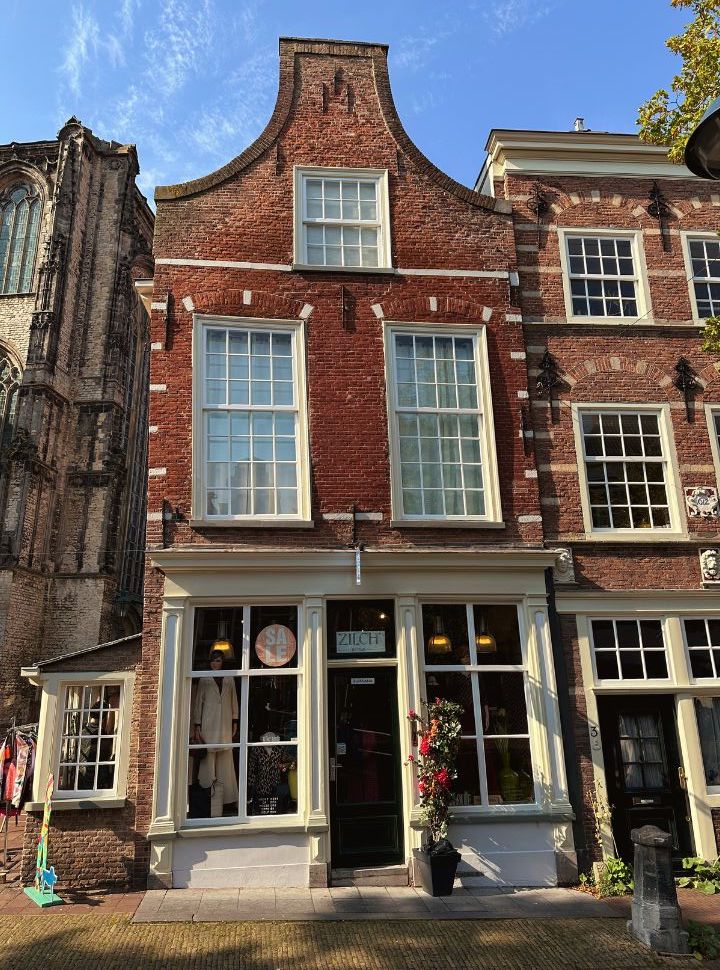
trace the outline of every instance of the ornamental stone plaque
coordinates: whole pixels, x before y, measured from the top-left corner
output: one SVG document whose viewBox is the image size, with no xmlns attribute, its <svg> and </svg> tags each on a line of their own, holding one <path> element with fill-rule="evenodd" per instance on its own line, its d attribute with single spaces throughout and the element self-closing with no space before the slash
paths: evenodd
<svg viewBox="0 0 720 970">
<path fill-rule="evenodd" d="M 700 560 L 701 576 L 703 584 L 713 584 L 720 583 L 720 549 L 712 548 L 700 550 L 699 556 Z"/>
<path fill-rule="evenodd" d="M 685 487 L 685 498 L 689 516 L 694 517 L 701 517 L 708 518 L 717 517 L 719 513 L 719 503 L 717 489 L 713 487 L 705 486 Z"/>
</svg>

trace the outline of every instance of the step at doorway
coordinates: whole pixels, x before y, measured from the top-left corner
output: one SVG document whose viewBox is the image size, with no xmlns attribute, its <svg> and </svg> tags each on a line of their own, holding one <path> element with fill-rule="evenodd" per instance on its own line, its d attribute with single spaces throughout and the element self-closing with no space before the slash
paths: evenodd
<svg viewBox="0 0 720 970">
<path fill-rule="evenodd" d="M 368 887 L 409 886 L 409 881 L 408 867 L 404 865 L 390 865 L 370 868 L 340 868 L 331 870 L 331 887 Z"/>
</svg>

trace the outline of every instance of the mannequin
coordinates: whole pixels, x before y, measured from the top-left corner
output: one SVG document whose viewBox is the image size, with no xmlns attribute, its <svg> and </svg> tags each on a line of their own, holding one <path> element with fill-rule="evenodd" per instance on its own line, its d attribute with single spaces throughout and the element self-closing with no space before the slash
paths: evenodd
<svg viewBox="0 0 720 970">
<path fill-rule="evenodd" d="M 259 739 L 265 743 L 263 747 L 250 748 L 248 760 L 248 792 L 255 802 L 255 811 L 260 814 L 276 814 L 285 812 L 289 794 L 288 782 L 282 778 L 289 768 L 287 753 L 283 747 L 274 746 L 273 743 L 281 740 L 275 732 L 267 731 Z"/>
<path fill-rule="evenodd" d="M 198 782 L 204 788 L 209 788 L 217 781 L 223 785 L 223 804 L 233 803 L 238 801 L 238 787 L 234 764 L 234 749 L 213 747 L 214 744 L 225 744 L 238 740 L 239 711 L 237 696 L 233 677 L 217 676 L 199 679 L 192 712 L 193 731 L 192 742 L 207 745 L 207 753 L 201 762 L 198 773 Z M 212 651 L 209 658 L 211 670 L 220 674 L 223 668 L 224 657 L 221 651 Z"/>
</svg>

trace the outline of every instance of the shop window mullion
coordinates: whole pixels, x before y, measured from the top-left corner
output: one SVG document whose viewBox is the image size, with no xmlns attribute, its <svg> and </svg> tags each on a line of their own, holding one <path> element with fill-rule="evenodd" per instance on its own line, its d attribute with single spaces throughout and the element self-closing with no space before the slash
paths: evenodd
<svg viewBox="0 0 720 970">
<path fill-rule="evenodd" d="M 473 605 L 468 603 L 466 608 L 470 661 L 471 659 L 470 674 L 473 702 L 473 707 L 475 724 L 476 742 L 481 800 L 483 805 L 489 805 L 489 799 L 484 747 L 484 730 L 482 722 L 482 710 L 479 683 L 479 673 L 477 669 L 477 649 Z"/>
</svg>

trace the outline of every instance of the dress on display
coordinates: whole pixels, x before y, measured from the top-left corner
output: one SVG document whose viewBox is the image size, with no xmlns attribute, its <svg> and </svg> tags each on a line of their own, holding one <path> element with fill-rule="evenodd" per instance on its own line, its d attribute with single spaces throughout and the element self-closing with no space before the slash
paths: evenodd
<svg viewBox="0 0 720 970">
<path fill-rule="evenodd" d="M 225 804 L 238 801 L 238 788 L 234 762 L 235 749 L 214 749 L 213 744 L 228 744 L 233 742 L 233 723 L 239 720 L 239 711 L 236 688 L 232 677 L 206 677 L 198 681 L 192 712 L 192 726 L 199 726 L 203 740 L 207 747 L 207 753 L 200 763 L 197 782 L 204 788 L 209 788 L 215 780 L 223 785 L 223 800 Z M 218 687 L 217 680 L 222 680 L 222 688 Z"/>
</svg>

